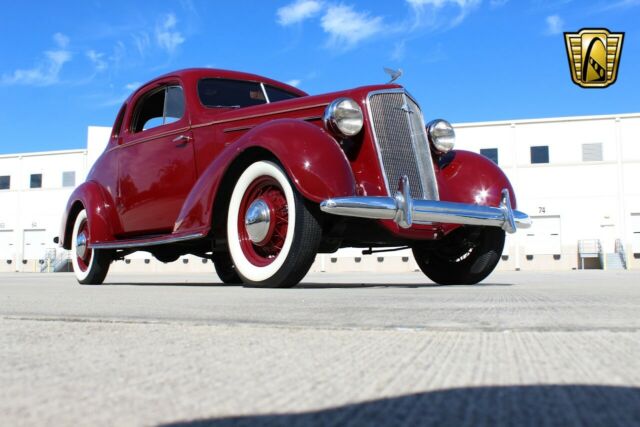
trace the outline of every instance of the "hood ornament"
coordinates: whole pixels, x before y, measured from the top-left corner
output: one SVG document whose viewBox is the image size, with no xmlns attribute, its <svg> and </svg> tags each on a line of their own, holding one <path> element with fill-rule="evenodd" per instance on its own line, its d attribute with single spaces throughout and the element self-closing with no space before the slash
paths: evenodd
<svg viewBox="0 0 640 427">
<path fill-rule="evenodd" d="M 385 67 L 383 67 L 384 72 L 388 74 L 391 78 L 391 79 L 387 84 L 393 83 L 395 81 L 402 76 L 404 70 L 400 69 L 395 70 Z"/>
</svg>

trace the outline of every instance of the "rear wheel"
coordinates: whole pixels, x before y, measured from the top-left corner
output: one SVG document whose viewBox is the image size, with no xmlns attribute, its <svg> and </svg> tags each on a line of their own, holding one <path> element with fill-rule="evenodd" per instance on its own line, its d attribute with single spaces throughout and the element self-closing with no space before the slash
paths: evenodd
<svg viewBox="0 0 640 427">
<path fill-rule="evenodd" d="M 110 252 L 103 250 L 93 249 L 89 248 L 88 243 L 90 240 L 90 230 L 86 210 L 82 209 L 78 214 L 75 220 L 72 234 L 71 249 L 71 256 L 74 272 L 77 279 L 80 284 L 101 284 L 104 280 L 108 272 L 110 264 L 112 260 Z"/>
<path fill-rule="evenodd" d="M 475 284 L 485 279 L 495 269 L 503 250 L 505 238 L 505 233 L 502 229 L 495 227 L 459 227 L 435 246 L 422 246 L 418 245 L 413 247 L 413 253 L 418 265 L 425 275 L 438 284 L 448 285 L 457 284 Z"/>
<path fill-rule="evenodd" d="M 291 287 L 296 285 L 306 274 L 314 261 L 322 234 L 320 225 L 305 205 L 303 198 L 299 195 L 280 166 L 271 161 L 258 161 L 247 167 L 235 184 L 230 200 L 227 221 L 227 234 L 230 258 L 238 274 L 244 283 L 254 286 L 267 287 Z"/>
</svg>

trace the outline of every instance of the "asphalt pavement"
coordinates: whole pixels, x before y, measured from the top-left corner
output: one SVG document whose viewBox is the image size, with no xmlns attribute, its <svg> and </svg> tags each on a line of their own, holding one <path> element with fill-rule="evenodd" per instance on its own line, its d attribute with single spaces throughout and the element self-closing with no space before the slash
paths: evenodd
<svg viewBox="0 0 640 427">
<path fill-rule="evenodd" d="M 221 285 L 215 275 L 109 275 L 104 286 L 80 286 L 70 274 L 0 274 L 0 425 L 126 425 L 230 426 L 241 425 L 444 425 L 467 426 L 521 425 L 580 426 L 640 426 L 640 272 L 573 271 L 569 272 L 497 272 L 477 286 L 435 286 L 419 274 L 311 274 L 296 289 L 258 289 Z"/>
</svg>

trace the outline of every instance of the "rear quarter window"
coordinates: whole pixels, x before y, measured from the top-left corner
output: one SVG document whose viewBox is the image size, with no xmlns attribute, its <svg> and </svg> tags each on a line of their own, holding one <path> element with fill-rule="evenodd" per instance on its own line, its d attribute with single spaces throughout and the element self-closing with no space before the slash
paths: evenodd
<svg viewBox="0 0 640 427">
<path fill-rule="evenodd" d="M 271 86 L 266 85 L 265 88 L 270 102 L 276 102 L 295 98 L 299 97 L 299 96 L 278 88 Z"/>
</svg>

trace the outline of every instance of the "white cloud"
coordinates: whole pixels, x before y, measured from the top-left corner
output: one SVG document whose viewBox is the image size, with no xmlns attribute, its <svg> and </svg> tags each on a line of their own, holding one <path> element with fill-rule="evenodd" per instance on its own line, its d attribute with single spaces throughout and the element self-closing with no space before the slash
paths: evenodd
<svg viewBox="0 0 640 427">
<path fill-rule="evenodd" d="M 141 85 L 141 83 L 136 81 L 137 82 L 132 82 L 125 85 L 124 88 L 129 91 L 132 91 L 140 87 Z"/>
<path fill-rule="evenodd" d="M 322 2 L 315 0 L 297 0 L 287 6 L 282 7 L 277 10 L 278 22 L 281 25 L 285 26 L 300 22 L 314 16 L 319 13 L 322 7 Z"/>
<path fill-rule="evenodd" d="M 394 48 L 391 54 L 391 59 L 395 61 L 399 61 L 403 59 L 404 59 L 406 52 L 406 40 L 401 40 L 403 41 L 397 42 L 395 43 Z"/>
<path fill-rule="evenodd" d="M 171 54 L 175 52 L 176 48 L 184 42 L 185 38 L 180 32 L 175 30 L 177 20 L 174 14 L 170 13 L 165 16 L 162 22 L 157 25 L 155 31 L 156 40 L 159 46 L 167 51 Z"/>
<path fill-rule="evenodd" d="M 346 49 L 352 48 L 358 43 L 379 33 L 383 28 L 382 17 L 371 17 L 368 12 L 355 12 L 351 6 L 341 5 L 332 5 L 327 10 L 321 20 L 321 24 L 324 31 L 330 35 L 329 45 Z"/>
<path fill-rule="evenodd" d="M 18 69 L 9 74 L 3 74 L 0 79 L 0 83 L 7 85 L 18 84 L 42 86 L 52 85 L 59 82 L 59 75 L 64 65 L 71 60 L 72 54 L 67 48 L 70 41 L 68 37 L 61 33 L 54 33 L 53 38 L 57 48 L 53 50 L 48 50 L 43 53 L 44 59 L 30 69 Z"/>
<path fill-rule="evenodd" d="M 460 24 L 472 10 L 476 8 L 481 2 L 481 0 L 406 0 L 409 5 L 413 8 L 415 12 L 416 26 L 425 25 L 432 27 L 439 27 L 443 26 L 450 27 L 454 27 Z M 454 15 L 444 13 L 450 10 L 457 10 Z"/>
<path fill-rule="evenodd" d="M 291 86 L 297 87 L 301 84 L 301 80 L 299 79 L 293 79 L 286 82 L 286 83 Z"/>
<path fill-rule="evenodd" d="M 550 35 L 554 35 L 558 34 L 562 32 L 564 26 L 564 22 L 559 15 L 551 15 L 546 18 L 546 22 L 547 26 L 546 30 L 546 34 Z"/>
<path fill-rule="evenodd" d="M 63 34 L 58 32 L 53 35 L 54 40 L 58 47 L 63 48 L 63 49 L 68 47 L 70 41 L 69 37 L 68 37 Z"/>
<path fill-rule="evenodd" d="M 133 42 L 140 56 L 146 56 L 147 50 L 150 45 L 150 38 L 147 32 L 142 31 L 136 34 L 132 34 Z"/>
<path fill-rule="evenodd" d="M 97 52 L 94 50 L 90 50 L 86 52 L 87 58 L 92 62 L 96 71 L 104 71 L 107 67 L 107 62 L 104 58 L 106 54 Z"/>
<path fill-rule="evenodd" d="M 121 41 L 117 41 L 114 45 L 112 53 L 109 57 L 109 61 L 113 64 L 114 67 L 118 68 L 123 61 L 126 55 L 127 51 L 125 44 Z"/>
</svg>

